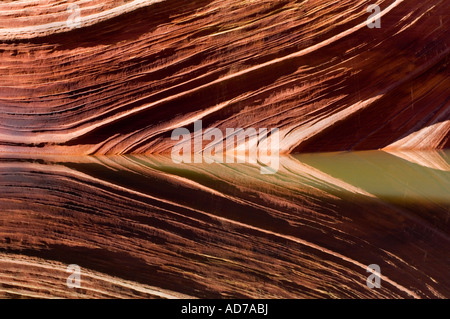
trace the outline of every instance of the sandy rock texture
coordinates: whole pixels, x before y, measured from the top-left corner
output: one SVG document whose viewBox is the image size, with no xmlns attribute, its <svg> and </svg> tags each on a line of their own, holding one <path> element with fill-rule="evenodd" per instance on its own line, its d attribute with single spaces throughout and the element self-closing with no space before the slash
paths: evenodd
<svg viewBox="0 0 450 319">
<path fill-rule="evenodd" d="M 193 121 L 201 119 L 205 128 L 280 128 L 280 147 L 282 152 L 378 149 L 441 149 L 449 146 L 450 114 L 449 89 L 449 23 L 450 2 L 438 0 L 386 0 L 372 2 L 380 6 L 381 28 L 367 28 L 369 1 L 347 0 L 340 1 L 322 0 L 299 1 L 289 0 L 170 0 L 64 1 L 35 0 L 31 1 L 1 1 L 0 6 L 0 153 L 84 154 L 168 153 L 175 142 L 170 139 L 172 129 L 179 127 L 192 128 Z"/>
</svg>

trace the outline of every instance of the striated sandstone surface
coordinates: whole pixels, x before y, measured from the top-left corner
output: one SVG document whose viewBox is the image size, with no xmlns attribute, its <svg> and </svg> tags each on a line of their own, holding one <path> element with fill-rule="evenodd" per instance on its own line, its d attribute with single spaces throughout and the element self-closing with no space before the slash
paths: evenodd
<svg viewBox="0 0 450 319">
<path fill-rule="evenodd" d="M 366 26 L 368 1 L 348 0 L 339 1 L 321 0 L 308 1 L 173 0 L 59 1 L 35 0 L 31 1 L 1 1 L 0 6 L 0 153 L 85 154 L 168 153 L 174 143 L 169 136 L 175 127 L 192 127 L 193 120 L 202 119 L 204 127 L 235 128 L 239 127 L 280 128 L 281 137 L 280 146 L 283 152 L 377 149 L 441 149 L 449 146 L 450 115 L 449 86 L 449 23 L 450 2 L 439 0 L 403 0 L 375 1 L 381 8 L 381 28 L 370 29 Z M 75 4 L 80 8 L 79 28 L 69 27 L 66 23 L 73 13 L 68 7 Z"/>
<path fill-rule="evenodd" d="M 450 153 L 438 150 L 450 147 L 449 0 L 303 0 L 134 0 L 12 1 L 0 1 L 0 298 L 64 297 L 229 298 L 450 298 L 449 264 Z M 174 164 L 169 154 L 175 142 L 170 133 L 181 126 L 193 130 L 195 120 L 203 120 L 203 128 L 280 128 L 280 151 L 304 154 L 281 156 L 277 175 L 261 175 L 259 166 L 247 164 Z M 67 289 L 67 264 L 78 264 L 82 270 L 82 289 Z M 381 265 L 382 288 L 367 289 L 368 264 Z M 381 28 L 367 28 L 368 4 L 380 5 Z M 308 152 L 385 149 L 385 151 L 314 154 Z M 75 11 L 79 13 L 79 25 L 73 27 Z"/>
</svg>

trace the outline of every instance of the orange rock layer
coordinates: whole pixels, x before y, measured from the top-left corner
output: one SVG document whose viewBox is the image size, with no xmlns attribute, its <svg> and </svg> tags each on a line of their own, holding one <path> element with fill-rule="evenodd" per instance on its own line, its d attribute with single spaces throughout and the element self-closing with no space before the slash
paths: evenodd
<svg viewBox="0 0 450 319">
<path fill-rule="evenodd" d="M 308 1 L 160 0 L 73 1 L 67 2 L 35 0 L 31 1 L 1 1 L 0 6 L 0 153 L 82 154 L 168 153 L 175 142 L 170 139 L 173 128 L 186 127 L 192 131 L 193 120 L 202 119 L 204 128 L 280 128 L 280 148 L 282 152 L 378 149 L 439 149 L 449 147 L 450 114 L 449 95 L 449 1 L 431 0 L 417 1 L 379 0 L 381 28 L 367 28 L 368 1 L 346 0 L 341 1 L 321 0 Z M 66 23 L 73 13 L 67 7 L 74 4 L 79 6 L 80 28 L 73 28 Z"/>
</svg>

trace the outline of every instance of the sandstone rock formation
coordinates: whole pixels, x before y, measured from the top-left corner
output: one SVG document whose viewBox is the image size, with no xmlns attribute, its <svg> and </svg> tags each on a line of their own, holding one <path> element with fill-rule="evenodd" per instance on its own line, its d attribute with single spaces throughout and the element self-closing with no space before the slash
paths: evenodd
<svg viewBox="0 0 450 319">
<path fill-rule="evenodd" d="M 450 0 L 126 0 L 0 1 L 0 298 L 72 297 L 232 298 L 450 298 L 449 262 L 450 163 L 448 150 L 450 125 L 449 26 Z M 203 128 L 279 128 L 281 159 L 278 174 L 262 175 L 253 164 L 175 165 L 168 154 L 176 142 L 171 139 L 172 130 L 185 126 L 191 133 L 196 120 L 202 120 Z M 82 289 L 66 288 L 67 264 L 78 264 L 82 270 Z M 368 264 L 380 264 L 383 284 L 379 290 L 366 287 Z M 369 4 L 379 4 L 381 28 L 368 28 Z M 384 149 L 380 151 L 330 154 L 316 157 L 313 152 Z"/>
<path fill-rule="evenodd" d="M 0 6 L 0 152 L 60 154 L 168 153 L 175 142 L 170 139 L 170 132 L 177 127 L 190 127 L 195 119 L 202 119 L 205 127 L 233 127 L 280 128 L 282 152 L 378 149 L 441 149 L 449 146 L 450 115 L 449 94 L 449 2 L 436 0 L 413 1 L 399 0 L 379 1 L 381 28 L 367 28 L 369 1 L 346 0 L 342 1 L 321 0 L 307 1 L 282 0 L 272 1 L 159 0 L 73 1 L 67 2 L 35 0 L 31 1 L 1 1 Z"/>
</svg>

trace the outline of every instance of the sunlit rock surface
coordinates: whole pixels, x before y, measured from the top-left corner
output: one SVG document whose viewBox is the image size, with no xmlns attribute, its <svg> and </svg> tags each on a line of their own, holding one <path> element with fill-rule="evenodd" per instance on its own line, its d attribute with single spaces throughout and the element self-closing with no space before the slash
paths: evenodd
<svg viewBox="0 0 450 319">
<path fill-rule="evenodd" d="M 450 115 L 449 92 L 450 81 L 448 63 L 450 46 L 449 23 L 450 2 L 437 0 L 380 1 L 381 28 L 367 28 L 369 2 L 353 0 L 279 1 L 160 0 L 74 1 L 69 2 L 35 0 L 31 1 L 1 1 L 0 6 L 0 153 L 83 154 L 168 153 L 175 142 L 169 138 L 175 127 L 191 127 L 194 120 L 202 119 L 204 127 L 233 128 L 280 128 L 280 146 L 282 152 L 378 149 L 441 149 L 449 146 Z M 79 25 L 74 25 L 75 3 L 79 9 Z"/>
<path fill-rule="evenodd" d="M 450 228 L 450 153 L 442 150 L 450 147 L 449 0 L 379 0 L 381 28 L 367 28 L 369 1 L 293 0 L 131 0 L 101 1 L 6 0 L 0 2 L 0 298 L 78 297 L 111 298 L 131 297 L 152 298 L 450 298 Z M 280 157 L 277 174 L 261 174 L 259 164 L 175 164 L 169 154 L 177 141 L 171 139 L 172 130 L 185 126 L 192 133 L 198 119 L 207 128 L 279 128 L 281 153 L 292 154 Z M 68 264 L 81 266 L 81 288 L 71 289 L 66 286 Z M 367 265 L 381 266 L 381 289 L 367 288 Z"/>
</svg>

